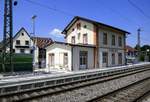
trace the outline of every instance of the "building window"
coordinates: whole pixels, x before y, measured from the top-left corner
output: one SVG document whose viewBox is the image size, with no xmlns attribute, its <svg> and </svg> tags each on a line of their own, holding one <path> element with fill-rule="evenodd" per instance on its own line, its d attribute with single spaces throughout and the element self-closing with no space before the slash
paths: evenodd
<svg viewBox="0 0 150 102">
<path fill-rule="evenodd" d="M 115 63 L 115 53 L 112 53 L 112 65 L 116 64 Z"/>
<path fill-rule="evenodd" d="M 83 44 L 87 44 L 88 43 L 88 39 L 87 34 L 83 34 Z"/>
<path fill-rule="evenodd" d="M 72 36 L 71 41 L 72 44 L 75 44 L 75 36 Z"/>
<path fill-rule="evenodd" d="M 122 64 L 122 53 L 118 53 L 118 64 Z"/>
<path fill-rule="evenodd" d="M 103 33 L 103 44 L 106 45 L 107 45 L 107 33 Z"/>
<path fill-rule="evenodd" d="M 30 50 L 30 54 L 33 54 L 33 50 Z"/>
<path fill-rule="evenodd" d="M 20 45 L 20 40 L 16 40 L 16 44 L 19 45 Z"/>
<path fill-rule="evenodd" d="M 29 45 L 29 41 L 26 40 L 25 43 L 25 45 Z"/>
<path fill-rule="evenodd" d="M 87 28 L 87 25 L 84 25 L 84 28 Z"/>
<path fill-rule="evenodd" d="M 81 28 L 81 23 L 77 23 L 77 29 L 80 30 Z"/>
<path fill-rule="evenodd" d="M 80 63 L 81 67 L 82 65 L 87 66 L 87 51 L 80 51 Z"/>
<path fill-rule="evenodd" d="M 22 36 L 24 36 L 24 33 L 22 33 Z"/>
<path fill-rule="evenodd" d="M 103 63 L 107 63 L 108 61 L 108 53 L 107 52 L 103 52 L 102 54 L 103 58 Z"/>
<path fill-rule="evenodd" d="M 13 53 L 15 53 L 15 49 L 13 49 Z"/>
<path fill-rule="evenodd" d="M 74 31 L 74 28 L 71 30 Z"/>
<path fill-rule="evenodd" d="M 64 53 L 64 57 L 63 55 L 64 59 L 63 62 L 64 60 L 63 64 L 65 65 L 68 65 L 68 53 Z"/>
<path fill-rule="evenodd" d="M 115 45 L 115 35 L 112 35 L 112 45 L 116 46 Z"/>
<path fill-rule="evenodd" d="M 122 44 L 122 37 L 120 37 L 122 36 L 118 37 L 118 44 L 121 48 Z"/>
<path fill-rule="evenodd" d="M 49 56 L 49 64 L 50 66 L 54 66 L 54 53 L 50 53 Z"/>
<path fill-rule="evenodd" d="M 80 39 L 81 33 L 78 33 L 78 39 Z"/>
<path fill-rule="evenodd" d="M 25 50 L 24 49 L 20 49 L 20 53 L 25 53 Z"/>
</svg>

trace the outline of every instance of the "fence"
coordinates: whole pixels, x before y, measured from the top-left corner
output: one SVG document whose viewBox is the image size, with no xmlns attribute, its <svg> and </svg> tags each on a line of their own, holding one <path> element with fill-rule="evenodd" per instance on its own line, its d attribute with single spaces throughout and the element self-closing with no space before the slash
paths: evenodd
<svg viewBox="0 0 150 102">
<path fill-rule="evenodd" d="M 32 59 L 33 61 L 32 56 L 31 54 L 13 54 L 13 64 L 14 72 L 25 71 L 32 71 L 33 70 L 32 65 Z M 9 62 L 9 60 L 6 56 L 5 68 L 5 72 L 10 72 L 11 70 Z M 2 65 L 3 58 L 2 57 L 2 53 L 0 53 L 0 73 L 4 72 L 4 68 L 3 70 Z"/>
</svg>

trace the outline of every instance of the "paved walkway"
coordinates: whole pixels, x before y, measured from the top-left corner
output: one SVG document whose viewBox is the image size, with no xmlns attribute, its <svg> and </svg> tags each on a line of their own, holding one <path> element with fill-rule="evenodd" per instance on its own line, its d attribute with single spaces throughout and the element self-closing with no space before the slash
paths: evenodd
<svg viewBox="0 0 150 102">
<path fill-rule="evenodd" d="M 34 73 L 33 75 L 33 73 L 21 75 L 12 76 L 2 77 L 1 75 L 0 80 L 0 85 L 11 83 L 19 82 L 24 81 L 32 80 L 37 79 L 52 78 L 59 77 L 65 75 L 79 74 L 82 73 L 96 71 L 102 71 L 114 69 L 119 68 L 125 68 L 127 67 L 141 65 L 146 64 L 150 64 L 149 62 L 145 62 L 147 63 L 132 64 L 132 65 L 121 66 L 115 67 L 103 68 L 99 69 L 101 68 L 97 68 L 90 70 L 86 70 L 69 72 L 61 71 L 51 70 L 51 72 L 49 73 Z"/>
</svg>

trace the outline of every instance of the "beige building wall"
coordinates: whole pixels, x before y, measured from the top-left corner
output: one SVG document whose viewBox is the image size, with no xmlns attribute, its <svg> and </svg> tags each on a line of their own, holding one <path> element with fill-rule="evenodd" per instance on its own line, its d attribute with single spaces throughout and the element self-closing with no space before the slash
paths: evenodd
<svg viewBox="0 0 150 102">
<path fill-rule="evenodd" d="M 71 40 L 72 36 L 75 36 L 75 44 L 82 43 L 83 43 L 83 34 L 87 34 L 88 38 L 88 44 L 94 44 L 94 36 L 93 35 L 94 31 L 93 33 L 94 29 L 94 25 L 88 22 L 81 20 L 79 20 L 68 30 L 66 40 L 67 43 L 71 43 Z M 77 29 L 77 23 L 80 23 L 81 25 L 81 29 L 79 29 L 81 30 Z M 83 27 L 86 25 L 86 28 Z"/>
<path fill-rule="evenodd" d="M 72 60 L 71 47 L 71 46 L 60 44 L 52 44 L 54 45 L 50 45 L 50 46 L 46 48 L 46 70 L 49 71 L 52 69 L 52 70 L 55 69 L 60 70 L 71 71 Z M 63 60 L 64 62 L 63 58 L 63 55 L 62 54 L 64 53 L 68 53 L 68 66 L 63 66 Z M 52 53 L 54 54 L 54 66 L 49 66 L 49 54 Z"/>
<path fill-rule="evenodd" d="M 122 57 L 123 63 L 121 64 L 125 64 L 125 50 L 124 52 L 125 44 L 125 34 L 116 30 L 114 30 L 110 28 L 106 27 L 108 28 L 101 26 L 97 26 L 99 27 L 98 30 L 98 49 L 99 47 L 98 53 L 99 53 L 97 57 L 98 57 L 99 63 L 99 67 L 105 67 L 106 65 L 102 63 L 102 54 L 103 52 L 107 52 L 108 54 L 108 62 L 107 66 L 117 66 L 118 64 L 118 53 L 122 53 Z M 66 41 L 67 43 L 71 43 L 71 40 L 72 36 L 75 36 L 75 42 L 76 44 L 81 43 L 83 43 L 83 34 L 87 33 L 88 35 L 88 44 L 92 44 L 95 45 L 96 39 L 95 25 L 92 23 L 86 22 L 88 21 L 79 20 L 77 21 L 76 21 L 68 31 L 66 35 Z M 103 33 L 107 33 L 107 45 L 104 45 L 103 42 Z M 118 37 L 122 37 L 122 45 L 121 48 L 118 44 Z M 115 64 L 112 65 L 112 53 L 116 54 L 115 55 Z M 112 35 L 115 35 L 115 43 L 116 43 L 114 47 L 112 44 Z M 81 23 L 81 30 L 77 29 L 77 24 L 80 23 Z M 77 67 L 79 65 L 73 65 Z M 86 28 L 83 27 L 86 25 Z M 77 57 L 76 55 L 75 57 Z"/>
<path fill-rule="evenodd" d="M 125 51 L 124 49 L 125 45 L 124 38 L 125 40 L 125 35 L 122 33 L 113 31 L 106 29 L 99 29 L 99 54 L 100 66 L 101 68 L 107 66 L 115 66 L 119 65 L 118 62 L 118 53 L 122 53 L 122 64 L 125 64 Z M 102 63 L 103 59 L 102 53 L 104 52 L 107 52 L 108 54 L 108 64 Z M 104 45 L 103 42 L 103 33 L 107 33 L 107 39 L 108 37 L 107 44 L 108 45 Z M 122 45 L 121 48 L 118 44 L 118 37 L 122 37 Z M 112 53 L 116 54 L 115 55 L 115 64 L 112 64 Z M 112 35 L 115 35 L 115 46 L 113 45 L 112 44 Z"/>
</svg>

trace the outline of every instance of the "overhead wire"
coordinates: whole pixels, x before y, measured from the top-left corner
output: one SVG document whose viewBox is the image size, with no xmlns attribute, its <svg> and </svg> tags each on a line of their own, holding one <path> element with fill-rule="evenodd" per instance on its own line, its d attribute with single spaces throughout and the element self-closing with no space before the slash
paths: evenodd
<svg viewBox="0 0 150 102">
<path fill-rule="evenodd" d="M 58 12 L 69 16 L 76 16 L 73 14 L 59 9 L 54 8 L 44 4 L 42 4 L 38 2 L 31 0 L 25 0 L 25 1 L 30 3 L 34 5 L 37 5 L 44 8 L 48 9 L 52 11 Z"/>
<path fill-rule="evenodd" d="M 130 0 L 127 1 L 135 8 L 142 14 L 147 18 L 150 20 L 150 16 L 146 14 L 143 10 Z"/>
</svg>

